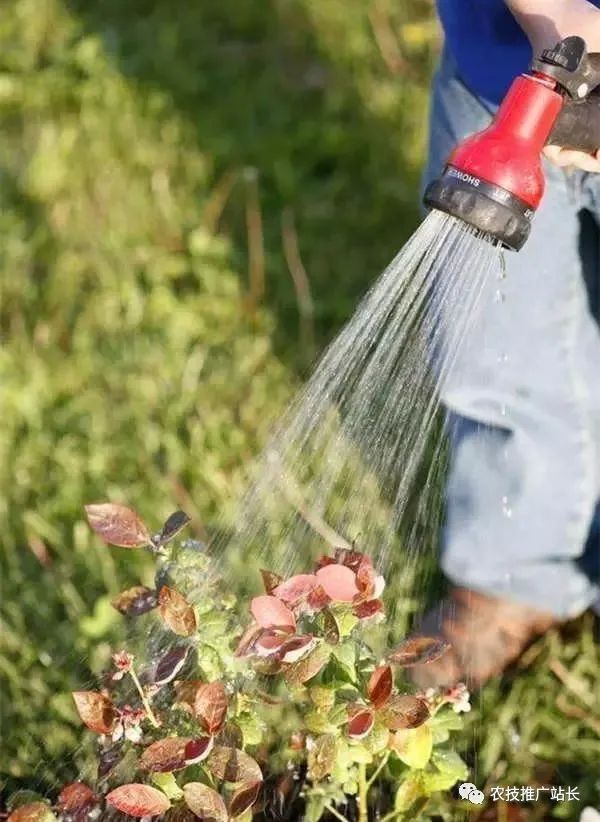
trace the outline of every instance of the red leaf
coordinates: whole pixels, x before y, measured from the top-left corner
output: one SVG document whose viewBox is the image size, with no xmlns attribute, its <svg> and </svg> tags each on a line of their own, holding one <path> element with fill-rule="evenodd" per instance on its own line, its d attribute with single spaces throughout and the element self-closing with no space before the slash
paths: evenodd
<svg viewBox="0 0 600 822">
<path fill-rule="evenodd" d="M 74 782 L 63 787 L 58 797 L 57 803 L 59 810 L 63 813 L 73 814 L 82 811 L 90 809 L 98 802 L 98 798 L 92 789 L 83 783 L 79 782 Z"/>
<path fill-rule="evenodd" d="M 450 649 L 450 643 L 439 637 L 419 636 L 408 637 L 388 657 L 391 662 L 404 667 L 409 667 L 418 664 L 434 662 Z"/>
<path fill-rule="evenodd" d="M 164 586 L 160 589 L 159 596 L 159 607 L 161 616 L 167 627 L 175 633 L 182 636 L 190 636 L 197 630 L 197 624 L 194 609 L 180 593 L 174 589 Z"/>
<path fill-rule="evenodd" d="M 309 635 L 293 636 L 286 640 L 279 650 L 283 662 L 288 663 L 295 663 L 304 657 L 311 649 L 315 642 L 314 636 Z"/>
<path fill-rule="evenodd" d="M 108 697 L 101 693 L 93 691 L 80 691 L 72 693 L 78 713 L 80 717 L 86 726 L 91 730 L 99 734 L 110 734 L 113 730 L 116 719 L 116 710 L 112 702 Z"/>
<path fill-rule="evenodd" d="M 361 739 L 368 735 L 372 728 L 374 723 L 374 713 L 369 707 L 355 705 L 357 706 L 349 706 L 349 712 L 348 735 L 355 739 Z"/>
<path fill-rule="evenodd" d="M 365 558 L 365 555 L 353 549 L 337 548 L 334 554 L 336 562 L 350 568 L 355 574 L 358 570 L 360 565 Z M 369 562 L 371 561 L 367 558 Z"/>
<path fill-rule="evenodd" d="M 154 674 L 154 684 L 159 685 L 163 685 L 173 680 L 182 669 L 187 659 L 189 653 L 191 649 L 189 645 L 173 648 L 162 656 L 158 661 Z"/>
<path fill-rule="evenodd" d="M 351 602 L 359 592 L 356 583 L 356 575 L 351 569 L 344 566 L 336 564 L 337 565 L 328 565 L 318 570 L 316 575 L 319 583 L 323 588 L 328 596 L 335 602 Z"/>
<path fill-rule="evenodd" d="M 211 735 L 216 734 L 224 726 L 228 708 L 228 698 L 226 690 L 221 682 L 216 681 L 209 684 L 204 684 L 199 687 L 196 693 L 194 704 L 194 714 L 201 723 L 206 731 Z"/>
<path fill-rule="evenodd" d="M 151 744 L 144 751 L 140 759 L 140 765 L 143 770 L 152 773 L 157 772 L 164 773 L 179 770 L 185 767 L 187 763 L 185 751 L 188 744 L 191 740 L 189 738 L 167 737 Z"/>
<path fill-rule="evenodd" d="M 380 600 L 376 599 L 360 603 L 353 608 L 353 612 L 356 617 L 362 620 L 371 618 L 378 614 L 383 612 L 383 604 Z"/>
<path fill-rule="evenodd" d="M 242 750 L 223 746 L 215 746 L 208 760 L 208 767 L 216 778 L 228 782 L 236 783 L 241 782 L 262 782 L 262 772 L 257 762 L 250 756 Z"/>
<path fill-rule="evenodd" d="M 260 573 L 262 577 L 265 590 L 268 595 L 272 594 L 275 588 L 283 582 L 283 577 L 270 571 L 262 569 Z"/>
<path fill-rule="evenodd" d="M 270 656 L 277 655 L 284 644 L 291 639 L 289 633 L 272 631 L 273 630 L 264 630 L 262 634 L 257 640 L 254 647 L 254 652 L 260 656 Z"/>
<path fill-rule="evenodd" d="M 423 724 L 430 716 L 429 709 L 427 703 L 424 699 L 410 695 L 399 695 L 390 698 L 384 707 L 381 714 L 385 726 L 390 730 L 395 730 L 415 728 Z"/>
<path fill-rule="evenodd" d="M 363 556 L 358 566 L 356 574 L 356 583 L 359 590 L 363 597 L 371 598 L 375 589 L 375 583 L 376 575 L 371 561 L 369 557 Z"/>
<path fill-rule="evenodd" d="M 257 640 L 260 637 L 264 630 L 262 626 L 252 623 L 246 630 L 239 641 L 235 653 L 236 656 L 241 657 L 245 656 L 252 651 Z"/>
<path fill-rule="evenodd" d="M 178 510 L 171 514 L 167 519 L 163 525 L 157 540 L 156 543 L 159 546 L 163 546 L 175 537 L 192 519 L 185 512 Z"/>
<path fill-rule="evenodd" d="M 278 585 L 271 593 L 290 607 L 294 607 L 307 598 L 318 584 L 317 577 L 312 574 L 299 574 Z"/>
<path fill-rule="evenodd" d="M 375 668 L 369 680 L 368 687 L 368 697 L 376 708 L 380 708 L 387 702 L 391 695 L 393 684 L 393 674 L 391 666 L 387 665 Z"/>
<path fill-rule="evenodd" d="M 267 629 L 278 628 L 285 630 L 294 631 L 296 626 L 296 621 L 293 613 L 286 605 L 274 596 L 270 595 L 262 595 L 252 599 L 251 606 L 251 611 L 255 619 L 260 626 Z"/>
<path fill-rule="evenodd" d="M 317 560 L 315 564 L 315 572 L 324 567 L 331 565 L 336 564 L 336 560 L 332 557 L 327 555 L 324 555 Z"/>
<path fill-rule="evenodd" d="M 148 816 L 155 816 L 165 813 L 170 807 L 170 802 L 165 794 L 153 787 L 140 783 L 131 783 L 115 788 L 106 797 L 106 802 L 121 812 L 137 818 Z"/>
<path fill-rule="evenodd" d="M 186 765 L 199 763 L 200 762 L 207 758 L 213 747 L 214 743 L 213 737 L 201 737 L 190 740 L 187 744 L 184 751 L 185 755 Z"/>
<path fill-rule="evenodd" d="M 144 614 L 157 607 L 158 603 L 157 596 L 155 591 L 145 586 L 135 586 L 118 594 L 111 602 L 112 606 L 118 611 L 126 616 L 138 616 Z"/>
<path fill-rule="evenodd" d="M 307 600 L 307 604 L 313 612 L 318 612 L 329 606 L 331 599 L 321 584 L 319 584 L 309 593 Z"/>
<path fill-rule="evenodd" d="M 233 795 L 230 801 L 229 808 L 229 812 L 232 818 L 238 817 L 254 805 L 258 797 L 262 782 L 259 781 L 243 784 Z"/>
<path fill-rule="evenodd" d="M 107 543 L 120 547 L 133 548 L 148 545 L 151 540 L 151 534 L 144 523 L 135 511 L 123 505 L 115 503 L 103 503 L 101 504 L 92 504 L 85 506 L 86 515 L 91 528 Z"/>
<path fill-rule="evenodd" d="M 187 805 L 192 812 L 204 822 L 227 822 L 228 818 L 228 813 L 224 802 L 220 795 L 213 789 L 203 783 L 195 782 L 191 782 L 186 784 L 183 788 L 184 798 Z"/>
<path fill-rule="evenodd" d="M 47 803 L 39 801 L 23 805 L 12 812 L 8 818 L 7 822 L 56 822 L 56 817 Z"/>
</svg>

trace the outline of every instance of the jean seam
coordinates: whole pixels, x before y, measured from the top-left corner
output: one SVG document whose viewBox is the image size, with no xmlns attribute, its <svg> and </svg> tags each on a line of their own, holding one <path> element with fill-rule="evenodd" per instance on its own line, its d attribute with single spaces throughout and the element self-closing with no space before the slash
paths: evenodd
<svg viewBox="0 0 600 822">
<path fill-rule="evenodd" d="M 579 453 L 579 460 L 582 467 L 580 482 L 580 493 L 575 497 L 582 502 L 575 506 L 574 515 L 567 523 L 566 534 L 569 549 L 576 549 L 577 545 L 584 544 L 587 538 L 590 518 L 589 512 L 595 510 L 595 449 L 591 429 L 591 412 L 589 408 L 589 393 L 576 363 L 577 321 L 578 314 L 577 305 L 580 296 L 577 279 L 573 277 L 570 281 L 567 313 L 569 320 L 565 351 L 567 359 L 567 368 L 573 392 L 573 407 L 578 420 L 575 441 L 575 446 Z"/>
</svg>

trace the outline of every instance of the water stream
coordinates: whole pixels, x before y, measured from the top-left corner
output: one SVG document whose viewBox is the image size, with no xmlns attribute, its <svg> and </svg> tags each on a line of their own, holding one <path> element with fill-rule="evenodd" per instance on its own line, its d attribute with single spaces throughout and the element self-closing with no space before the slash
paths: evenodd
<svg viewBox="0 0 600 822">
<path fill-rule="evenodd" d="M 485 285 L 502 277 L 502 250 L 475 230 L 446 215 L 432 212 L 366 295 L 355 314 L 325 352 L 312 377 L 277 426 L 261 458 L 256 463 L 248 492 L 240 504 L 233 530 L 216 538 L 210 550 L 221 572 L 259 565 L 285 575 L 306 569 L 313 558 L 335 547 L 353 545 L 372 556 L 385 576 L 391 567 L 402 569 L 395 594 L 402 607 L 413 608 L 427 579 L 416 580 L 417 560 L 434 551 L 443 521 L 443 486 L 447 447 L 442 401 L 445 391 L 460 381 L 461 354 L 469 344 L 469 330 L 475 321 Z"/>
</svg>

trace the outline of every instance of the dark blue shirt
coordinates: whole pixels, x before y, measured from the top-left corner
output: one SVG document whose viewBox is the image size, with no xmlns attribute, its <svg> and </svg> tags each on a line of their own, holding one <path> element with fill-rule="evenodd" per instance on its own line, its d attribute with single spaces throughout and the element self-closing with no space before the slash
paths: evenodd
<svg viewBox="0 0 600 822">
<path fill-rule="evenodd" d="M 438 0 L 438 10 L 445 32 L 447 46 L 455 60 L 461 78 L 469 89 L 492 103 L 500 103 L 514 77 L 526 70 L 531 59 L 531 50 L 528 39 L 506 6 L 504 0 Z M 600 6 L 600 0 L 594 0 L 595 5 Z"/>
</svg>

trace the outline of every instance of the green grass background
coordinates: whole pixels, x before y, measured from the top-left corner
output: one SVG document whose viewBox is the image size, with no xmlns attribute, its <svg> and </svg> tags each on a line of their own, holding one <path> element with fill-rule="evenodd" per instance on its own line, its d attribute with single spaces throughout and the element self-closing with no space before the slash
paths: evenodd
<svg viewBox="0 0 600 822">
<path fill-rule="evenodd" d="M 192 514 L 199 533 L 220 513 L 228 514 L 243 482 L 245 464 L 258 450 L 273 419 L 305 375 L 316 354 L 351 314 L 360 296 L 418 223 L 418 182 L 424 148 L 428 83 L 440 41 L 431 3 L 421 0 L 191 0 L 187 3 L 143 0 L 5 0 L 0 3 L 0 555 L 2 582 L 0 657 L 2 725 L 1 775 L 7 790 L 23 785 L 45 790 L 74 775 L 87 758 L 68 692 L 91 682 L 121 626 L 106 597 L 149 572 L 141 557 L 99 547 L 82 520 L 83 503 L 109 498 L 132 504 L 154 525 L 179 504 Z M 550 636 L 532 650 L 532 668 L 485 690 L 464 745 L 475 742 L 477 782 L 529 784 L 538 777 L 578 786 L 589 801 L 600 794 L 600 674 L 590 622 L 565 637 Z M 578 818 L 575 803 L 556 806 L 566 820 Z M 304 269 L 311 295 L 300 280 Z"/>
</svg>

